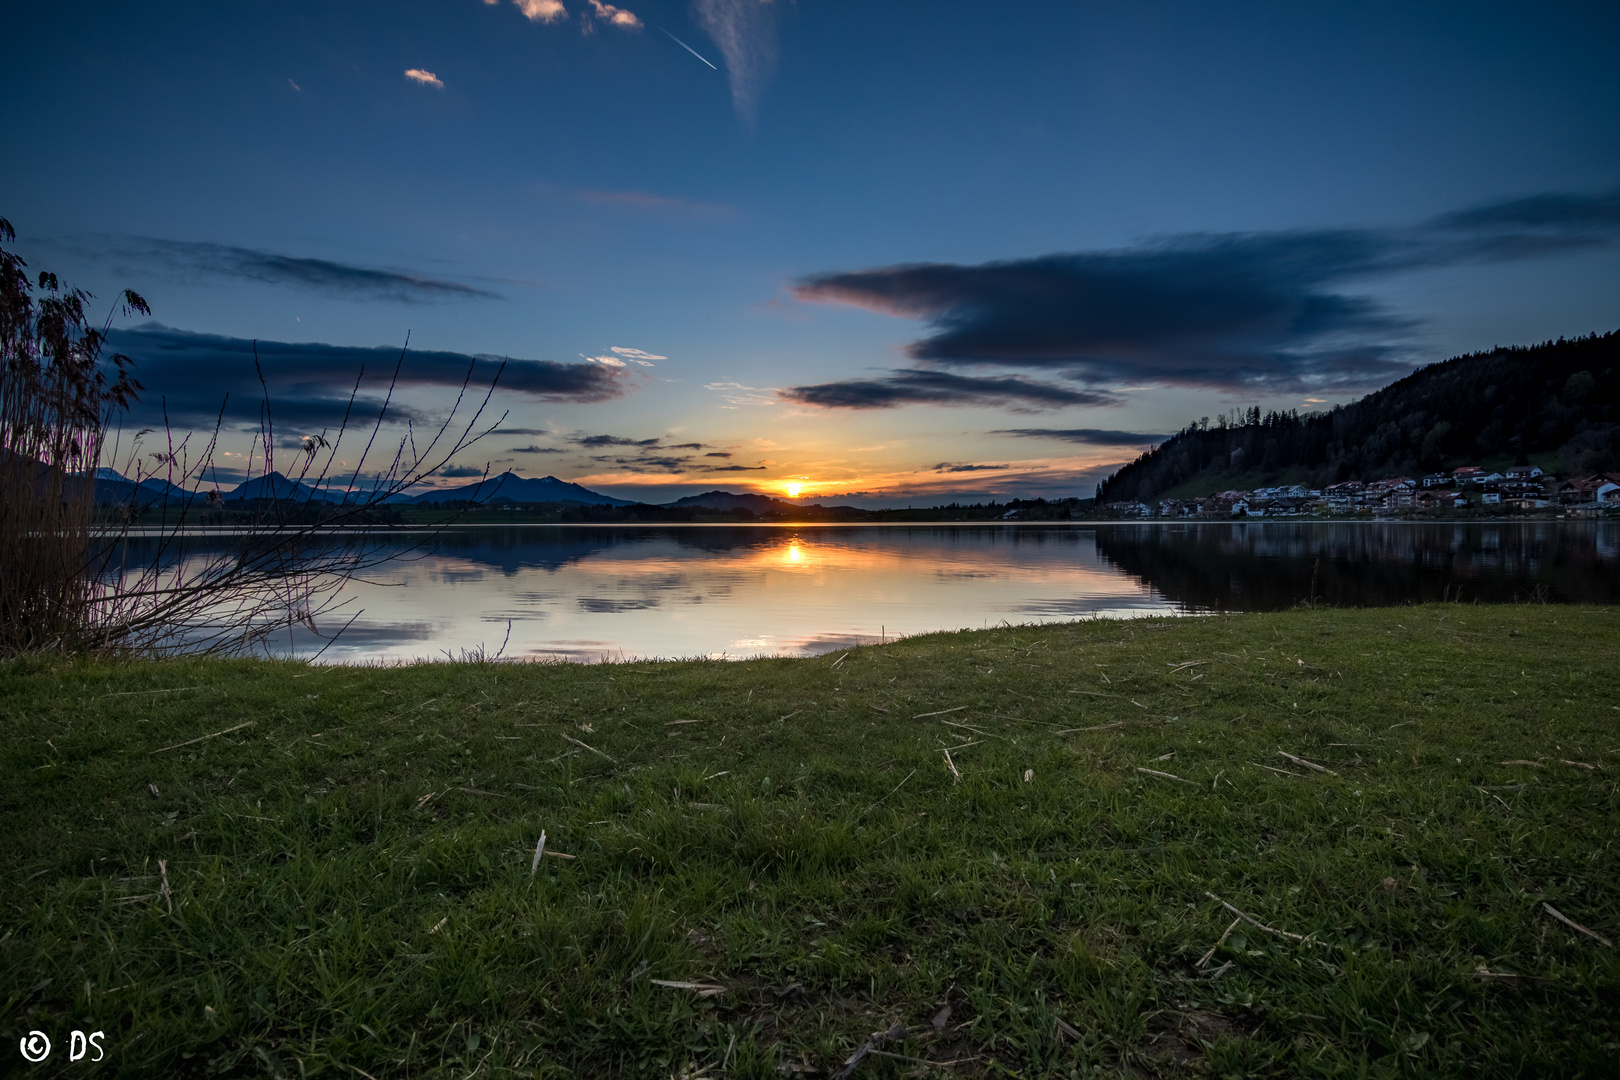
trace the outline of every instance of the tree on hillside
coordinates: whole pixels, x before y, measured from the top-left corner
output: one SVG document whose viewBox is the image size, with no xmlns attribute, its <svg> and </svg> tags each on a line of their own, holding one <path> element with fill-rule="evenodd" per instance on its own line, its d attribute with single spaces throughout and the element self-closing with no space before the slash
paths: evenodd
<svg viewBox="0 0 1620 1080">
<path fill-rule="evenodd" d="M 1097 501 L 1151 500 L 1167 489 L 1192 482 L 1215 491 L 1241 480 L 1254 485 L 1275 483 L 1285 478 L 1317 487 L 1350 479 L 1371 480 L 1394 475 L 1414 475 L 1473 460 L 1511 455 L 1516 460 L 1531 454 L 1557 454 L 1559 471 L 1577 475 L 1620 469 L 1620 335 L 1620 331 L 1526 347 L 1501 348 L 1432 364 L 1377 392 L 1323 414 L 1263 413 L 1256 407 L 1192 424 L 1099 484 Z"/>
</svg>

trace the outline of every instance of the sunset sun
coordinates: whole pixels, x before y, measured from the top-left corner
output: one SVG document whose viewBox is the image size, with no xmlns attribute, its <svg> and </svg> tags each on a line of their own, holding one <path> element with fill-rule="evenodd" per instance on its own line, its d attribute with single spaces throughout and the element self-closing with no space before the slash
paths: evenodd
<svg viewBox="0 0 1620 1080">
<path fill-rule="evenodd" d="M 789 498 L 798 498 L 804 486 L 799 483 L 789 483 L 784 487 Z"/>
</svg>

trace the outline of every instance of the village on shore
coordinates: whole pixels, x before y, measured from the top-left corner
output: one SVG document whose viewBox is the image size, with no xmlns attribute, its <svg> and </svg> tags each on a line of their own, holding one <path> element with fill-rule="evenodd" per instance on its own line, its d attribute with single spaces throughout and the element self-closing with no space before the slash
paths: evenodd
<svg viewBox="0 0 1620 1080">
<path fill-rule="evenodd" d="M 1351 516 L 1397 513 L 1442 516 L 1546 511 L 1562 516 L 1603 516 L 1620 510 L 1620 472 L 1568 478 L 1550 474 L 1534 464 L 1521 464 L 1499 471 L 1476 465 L 1466 465 L 1448 472 L 1435 472 L 1416 479 L 1401 476 L 1367 482 L 1352 479 L 1317 490 L 1298 485 L 1224 491 L 1203 497 L 1167 498 L 1150 503 L 1138 501 L 1109 502 L 1097 508 L 1101 516 L 1122 517 L 1223 519 L 1249 517 Z"/>
</svg>

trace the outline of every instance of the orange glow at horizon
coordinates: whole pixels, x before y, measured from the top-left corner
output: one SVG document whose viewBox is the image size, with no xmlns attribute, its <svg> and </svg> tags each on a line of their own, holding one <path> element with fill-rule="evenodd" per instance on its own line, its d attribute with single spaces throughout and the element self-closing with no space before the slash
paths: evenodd
<svg viewBox="0 0 1620 1080">
<path fill-rule="evenodd" d="M 910 499 L 953 498 L 965 482 L 959 476 L 941 473 L 933 468 L 874 462 L 867 468 L 840 458 L 802 462 L 808 469 L 799 475 L 755 481 L 740 481 L 737 489 L 783 498 L 889 498 L 902 501 Z M 1082 454 L 1012 460 L 1006 470 L 974 474 L 973 483 L 988 496 L 1012 496 L 1011 483 L 1039 483 L 1057 490 L 1080 486 L 1080 475 L 1101 465 L 1117 466 L 1119 455 Z M 567 478 L 585 487 L 619 494 L 629 486 L 684 489 L 695 492 L 715 486 L 713 474 L 680 475 L 629 468 L 580 473 Z"/>
</svg>

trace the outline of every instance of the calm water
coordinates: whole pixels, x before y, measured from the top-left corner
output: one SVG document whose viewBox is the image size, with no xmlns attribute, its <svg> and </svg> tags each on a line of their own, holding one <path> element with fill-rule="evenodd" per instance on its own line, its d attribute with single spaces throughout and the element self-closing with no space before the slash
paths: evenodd
<svg viewBox="0 0 1620 1080">
<path fill-rule="evenodd" d="M 810 655 L 857 643 L 938 630 L 1092 617 L 1282 609 L 1308 599 L 1341 606 L 1400 604 L 1428 600 L 1620 603 L 1620 523 L 1499 524 L 1303 523 L 1217 523 L 884 526 L 468 527 L 443 533 L 424 551 L 384 566 L 345 588 L 346 609 L 321 625 L 328 632 L 361 613 L 322 659 L 350 662 L 438 657 L 481 648 L 507 656 L 588 660 L 646 657 Z M 306 657 L 322 644 L 306 633 L 290 645 Z"/>
</svg>

